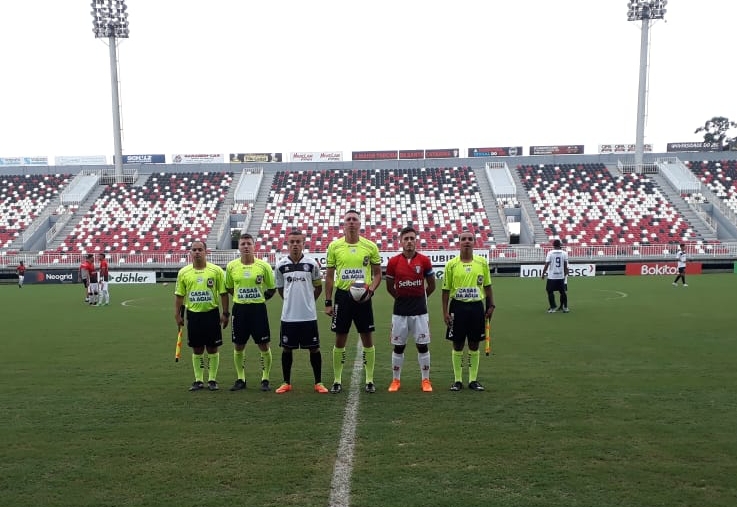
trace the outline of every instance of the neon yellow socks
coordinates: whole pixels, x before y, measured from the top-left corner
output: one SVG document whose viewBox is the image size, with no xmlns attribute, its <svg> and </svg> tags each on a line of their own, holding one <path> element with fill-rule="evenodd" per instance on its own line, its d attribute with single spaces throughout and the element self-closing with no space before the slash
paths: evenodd
<svg viewBox="0 0 737 507">
<path fill-rule="evenodd" d="M 205 367 L 204 354 L 195 355 L 193 352 L 192 357 L 192 362 L 194 374 L 195 381 L 200 382 L 204 382 L 204 373 Z"/>
<path fill-rule="evenodd" d="M 270 373 L 273 361 L 272 350 L 270 348 L 266 351 L 260 351 L 260 358 L 262 369 L 262 380 L 269 380 L 270 376 Z"/>
<path fill-rule="evenodd" d="M 454 380 L 457 382 L 462 382 L 462 369 L 463 351 L 452 350 L 452 364 L 454 375 Z"/>
<path fill-rule="evenodd" d="M 345 361 L 345 347 L 341 348 L 335 347 L 333 349 L 333 359 L 334 381 L 336 383 L 342 384 L 342 374 Z"/>
<path fill-rule="evenodd" d="M 366 383 L 373 383 L 373 378 L 375 366 L 375 360 L 376 354 L 375 347 L 371 346 L 363 349 L 363 360 L 364 364 L 365 374 Z"/>
<path fill-rule="evenodd" d="M 236 370 L 237 378 L 245 381 L 244 350 L 239 351 L 234 349 L 233 354 L 234 365 Z"/>
</svg>

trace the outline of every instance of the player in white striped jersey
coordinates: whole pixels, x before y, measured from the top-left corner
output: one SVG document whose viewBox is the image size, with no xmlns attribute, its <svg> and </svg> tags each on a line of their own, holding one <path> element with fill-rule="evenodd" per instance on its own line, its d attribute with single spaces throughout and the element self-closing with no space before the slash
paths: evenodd
<svg viewBox="0 0 737 507">
<path fill-rule="evenodd" d="M 280 259 L 275 266 L 275 275 L 277 291 L 283 299 L 280 332 L 281 359 L 284 382 L 275 392 L 280 394 L 292 391 L 291 374 L 293 359 L 293 350 L 302 348 L 310 351 L 309 355 L 314 377 L 314 392 L 324 394 L 329 392 L 322 382 L 322 358 L 320 349 L 317 313 L 315 301 L 322 292 L 322 274 L 318 263 L 314 259 L 303 256 L 304 236 L 300 231 L 293 231 L 288 234 L 287 240 L 289 255 Z"/>
<path fill-rule="evenodd" d="M 553 240 L 553 249 L 548 252 L 542 274 L 544 280 L 547 274 L 546 290 L 548 297 L 549 306 L 548 313 L 556 313 L 555 291 L 560 292 L 560 307 L 564 313 L 568 313 L 568 301 L 566 287 L 566 279 L 569 273 L 568 262 L 568 254 L 562 248 L 560 239 Z"/>
</svg>

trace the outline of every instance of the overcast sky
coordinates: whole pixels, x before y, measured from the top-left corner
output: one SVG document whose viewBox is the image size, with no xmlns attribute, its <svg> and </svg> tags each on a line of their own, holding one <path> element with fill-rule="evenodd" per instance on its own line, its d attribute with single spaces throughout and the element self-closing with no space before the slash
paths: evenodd
<svg viewBox="0 0 737 507">
<path fill-rule="evenodd" d="M 128 0 L 130 37 L 119 45 L 124 154 L 270 152 L 324 151 L 344 151 L 344 160 L 357 150 L 453 148 L 520 146 L 559 144 L 586 144 L 586 153 L 596 153 L 599 143 L 635 143 L 641 23 L 626 20 L 627 0 L 391 0 L 356 1 Z M 0 156 L 109 155 L 114 153 L 109 56 L 107 45 L 93 37 L 89 0 L 0 0 Z M 693 131 L 714 115 L 737 119 L 734 54 L 735 0 L 670 0 L 665 22 L 657 22 L 651 27 L 649 100 L 645 142 L 664 152 L 666 142 L 701 140 Z"/>
</svg>

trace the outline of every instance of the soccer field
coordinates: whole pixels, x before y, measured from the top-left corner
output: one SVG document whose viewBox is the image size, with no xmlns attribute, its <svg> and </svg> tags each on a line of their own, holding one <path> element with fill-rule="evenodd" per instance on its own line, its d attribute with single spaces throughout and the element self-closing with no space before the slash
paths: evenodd
<svg viewBox="0 0 737 507">
<path fill-rule="evenodd" d="M 391 303 L 382 284 L 374 302 L 377 330 L 376 394 L 368 395 L 351 384 L 358 338 L 352 333 L 341 395 L 314 394 L 307 352 L 295 352 L 292 392 L 282 395 L 260 392 L 257 348 L 250 342 L 246 349 L 248 390 L 232 393 L 227 390 L 235 378 L 228 328 L 221 351 L 220 392 L 187 392 L 193 377 L 189 350 L 185 345 L 180 363 L 174 363 L 173 285 L 111 286 L 112 306 L 95 308 L 83 304 L 81 285 L 33 286 L 0 285 L 0 303 L 3 309 L 2 438 L 0 449 L 0 486 L 3 506 L 61 506 L 329 506 L 338 454 L 337 503 L 354 507 L 621 506 L 734 506 L 737 501 L 737 332 L 737 275 L 690 276 L 688 288 L 672 287 L 670 277 L 602 276 L 570 280 L 570 314 L 549 314 L 542 279 L 494 278 L 496 311 L 492 326 L 493 355 L 481 358 L 479 379 L 488 390 L 448 392 L 452 377 L 449 343 L 444 340 L 439 291 L 431 297 L 433 393 L 422 393 L 414 345 L 408 345 L 400 392 L 385 392 L 391 378 L 391 348 L 388 342 Z M 268 303 L 272 323 L 273 387 L 282 381 L 277 335 L 281 302 L 278 295 Z M 332 383 L 332 340 L 327 316 L 320 315 L 324 383 Z M 346 411 L 354 417 L 355 427 L 345 428 Z"/>
</svg>

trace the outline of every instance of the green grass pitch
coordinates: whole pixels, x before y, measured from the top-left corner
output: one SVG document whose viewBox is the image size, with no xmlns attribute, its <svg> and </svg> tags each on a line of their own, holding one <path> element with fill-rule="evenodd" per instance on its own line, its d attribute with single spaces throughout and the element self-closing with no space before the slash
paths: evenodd
<svg viewBox="0 0 737 507">
<path fill-rule="evenodd" d="M 383 285 L 376 296 L 377 394 L 359 393 L 350 505 L 355 507 L 500 506 L 734 506 L 737 499 L 737 276 L 724 274 L 689 277 L 689 288 L 671 287 L 671 278 L 612 276 L 570 280 L 570 314 L 549 314 L 542 279 L 498 278 L 493 281 L 497 308 L 493 323 L 493 356 L 481 358 L 480 377 L 486 392 L 448 392 L 452 377 L 449 343 L 444 340 L 439 291 L 431 297 L 433 393 L 421 393 L 414 345 L 408 346 L 400 393 L 386 393 L 391 371 L 388 337 L 391 303 Z M 306 351 L 295 352 L 292 392 L 284 395 L 258 392 L 258 362 L 253 343 L 246 346 L 248 390 L 232 393 L 227 390 L 235 378 L 228 331 L 221 353 L 220 392 L 187 392 L 193 379 L 189 350 L 185 345 L 180 363 L 174 363 L 176 328 L 173 315 L 173 285 L 111 286 L 112 306 L 96 309 L 82 304 L 82 286 L 0 286 L 2 329 L 0 485 L 3 506 L 64 506 L 327 506 L 348 392 L 322 396 L 311 391 L 312 380 Z M 272 320 L 273 386 L 281 382 L 280 349 L 276 346 L 281 303 L 278 296 L 268 303 Z M 332 338 L 326 316 L 320 315 L 325 384 L 332 383 Z M 357 337 L 352 333 L 343 383 L 347 384 L 356 354 Z"/>
</svg>

